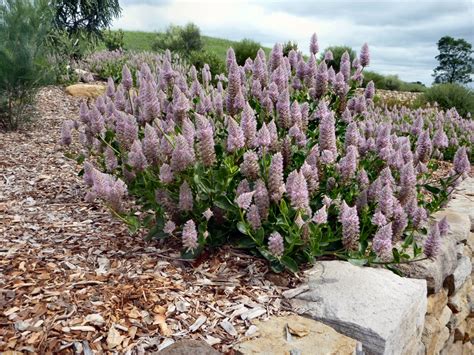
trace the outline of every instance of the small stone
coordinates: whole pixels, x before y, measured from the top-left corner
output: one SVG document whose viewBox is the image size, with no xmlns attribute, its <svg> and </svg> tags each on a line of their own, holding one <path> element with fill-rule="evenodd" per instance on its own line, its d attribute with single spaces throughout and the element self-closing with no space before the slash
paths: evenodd
<svg viewBox="0 0 474 355">
<path fill-rule="evenodd" d="M 84 322 L 85 324 L 89 323 L 93 325 L 100 326 L 102 326 L 105 322 L 104 318 L 99 314 L 90 314 L 85 317 Z"/>
<path fill-rule="evenodd" d="M 258 337 L 245 341 L 234 346 L 234 350 L 238 354 L 242 355 L 259 354 L 265 355 L 284 354 L 326 354 L 351 355 L 356 353 L 357 341 L 341 334 L 337 332 L 332 328 L 322 323 L 303 317 L 295 315 L 290 315 L 283 317 L 272 317 L 265 321 L 256 321 L 255 325 L 258 329 Z M 287 341 L 284 335 L 285 328 L 295 331 L 301 335 L 292 337 L 291 342 Z"/>
<path fill-rule="evenodd" d="M 110 349 L 112 349 L 116 347 L 121 344 L 124 339 L 124 337 L 120 335 L 119 331 L 115 329 L 116 328 L 112 326 L 109 330 L 106 341 L 109 348 Z"/>
<path fill-rule="evenodd" d="M 205 342 L 201 341 L 193 340 L 179 340 L 172 344 L 173 345 L 168 346 L 159 352 L 160 355 L 192 355 L 196 354 L 203 355 L 219 355 L 220 353 Z"/>
<path fill-rule="evenodd" d="M 75 84 L 69 86 L 65 88 L 66 93 L 70 95 L 75 97 L 79 97 L 96 98 L 100 96 L 104 93 L 106 89 L 104 85 L 86 84 Z"/>
</svg>

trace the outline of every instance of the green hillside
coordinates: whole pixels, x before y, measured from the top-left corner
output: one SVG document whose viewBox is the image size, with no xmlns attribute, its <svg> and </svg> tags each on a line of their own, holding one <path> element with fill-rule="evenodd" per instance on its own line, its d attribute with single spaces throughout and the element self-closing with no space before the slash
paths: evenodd
<svg viewBox="0 0 474 355">
<path fill-rule="evenodd" d="M 125 49 L 136 51 L 151 51 L 153 41 L 157 34 L 152 32 L 128 31 L 124 31 L 124 41 Z M 230 40 L 206 36 L 201 36 L 204 43 L 204 50 L 215 53 L 217 55 L 222 58 L 225 58 L 227 49 L 237 42 Z M 264 48 L 265 52 L 269 52 L 271 48 Z"/>
</svg>

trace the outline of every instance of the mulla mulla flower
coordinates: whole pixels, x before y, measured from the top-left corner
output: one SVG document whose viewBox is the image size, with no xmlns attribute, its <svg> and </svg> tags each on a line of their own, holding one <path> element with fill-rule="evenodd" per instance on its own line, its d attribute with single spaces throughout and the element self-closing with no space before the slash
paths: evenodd
<svg viewBox="0 0 474 355">
<path fill-rule="evenodd" d="M 191 251 L 197 248 L 198 246 L 198 239 L 195 222 L 192 220 L 188 220 L 184 225 L 182 233 L 182 242 L 183 246 L 186 250 Z"/>
<path fill-rule="evenodd" d="M 268 240 L 268 248 L 271 254 L 277 257 L 279 257 L 283 255 L 284 251 L 284 243 L 283 238 L 280 233 L 276 232 L 273 232 L 270 236 Z"/>
<path fill-rule="evenodd" d="M 354 251 L 358 249 L 359 243 L 359 237 L 360 233 L 359 226 L 360 226 L 359 219 L 356 207 L 349 207 L 343 200 L 341 207 L 339 218 L 342 225 L 342 243 L 346 249 Z"/>
</svg>

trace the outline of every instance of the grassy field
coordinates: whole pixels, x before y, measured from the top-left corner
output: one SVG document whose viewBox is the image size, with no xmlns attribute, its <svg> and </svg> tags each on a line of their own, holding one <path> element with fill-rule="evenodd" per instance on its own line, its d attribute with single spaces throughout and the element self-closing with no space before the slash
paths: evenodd
<svg viewBox="0 0 474 355">
<path fill-rule="evenodd" d="M 129 31 L 124 31 L 124 41 L 125 49 L 129 50 L 140 51 L 152 51 L 152 44 L 155 37 L 156 33 L 151 32 Z M 222 58 L 225 58 L 226 54 L 228 48 L 234 45 L 236 42 L 230 40 L 206 36 L 201 36 L 204 43 L 204 50 L 215 53 L 217 55 Z M 270 48 L 263 47 L 264 51 L 268 53 L 270 52 Z"/>
</svg>

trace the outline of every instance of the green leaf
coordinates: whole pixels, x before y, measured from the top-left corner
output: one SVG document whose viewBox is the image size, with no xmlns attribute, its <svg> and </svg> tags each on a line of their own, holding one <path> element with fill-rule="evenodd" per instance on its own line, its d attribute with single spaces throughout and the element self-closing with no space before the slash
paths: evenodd
<svg viewBox="0 0 474 355">
<path fill-rule="evenodd" d="M 282 264 L 291 271 L 295 273 L 298 271 L 298 266 L 295 260 L 293 259 L 289 256 L 284 256 L 280 259 Z"/>
<path fill-rule="evenodd" d="M 399 263 L 400 261 L 400 254 L 398 250 L 399 249 L 394 248 L 392 250 L 393 258 L 394 263 Z"/>
<path fill-rule="evenodd" d="M 287 216 L 289 211 L 288 208 L 288 207 L 284 199 L 282 199 L 280 203 L 280 211 L 281 211 L 283 215 Z"/>
<path fill-rule="evenodd" d="M 240 221 L 240 222 L 237 223 L 237 227 L 240 232 L 245 235 L 249 235 L 248 229 L 246 224 L 245 223 Z"/>
<path fill-rule="evenodd" d="M 125 218 L 126 221 L 128 226 L 129 232 L 131 235 L 135 235 L 139 229 L 140 227 L 140 221 L 137 216 L 131 215 L 125 216 Z"/>
<path fill-rule="evenodd" d="M 437 187 L 427 184 L 424 184 L 426 185 L 423 185 L 425 189 L 432 193 L 436 195 L 440 193 L 441 191 L 442 190 Z"/>
<path fill-rule="evenodd" d="M 356 266 L 363 266 L 367 264 L 368 260 L 366 259 L 357 259 L 351 258 L 347 260 L 352 264 Z"/>
</svg>

